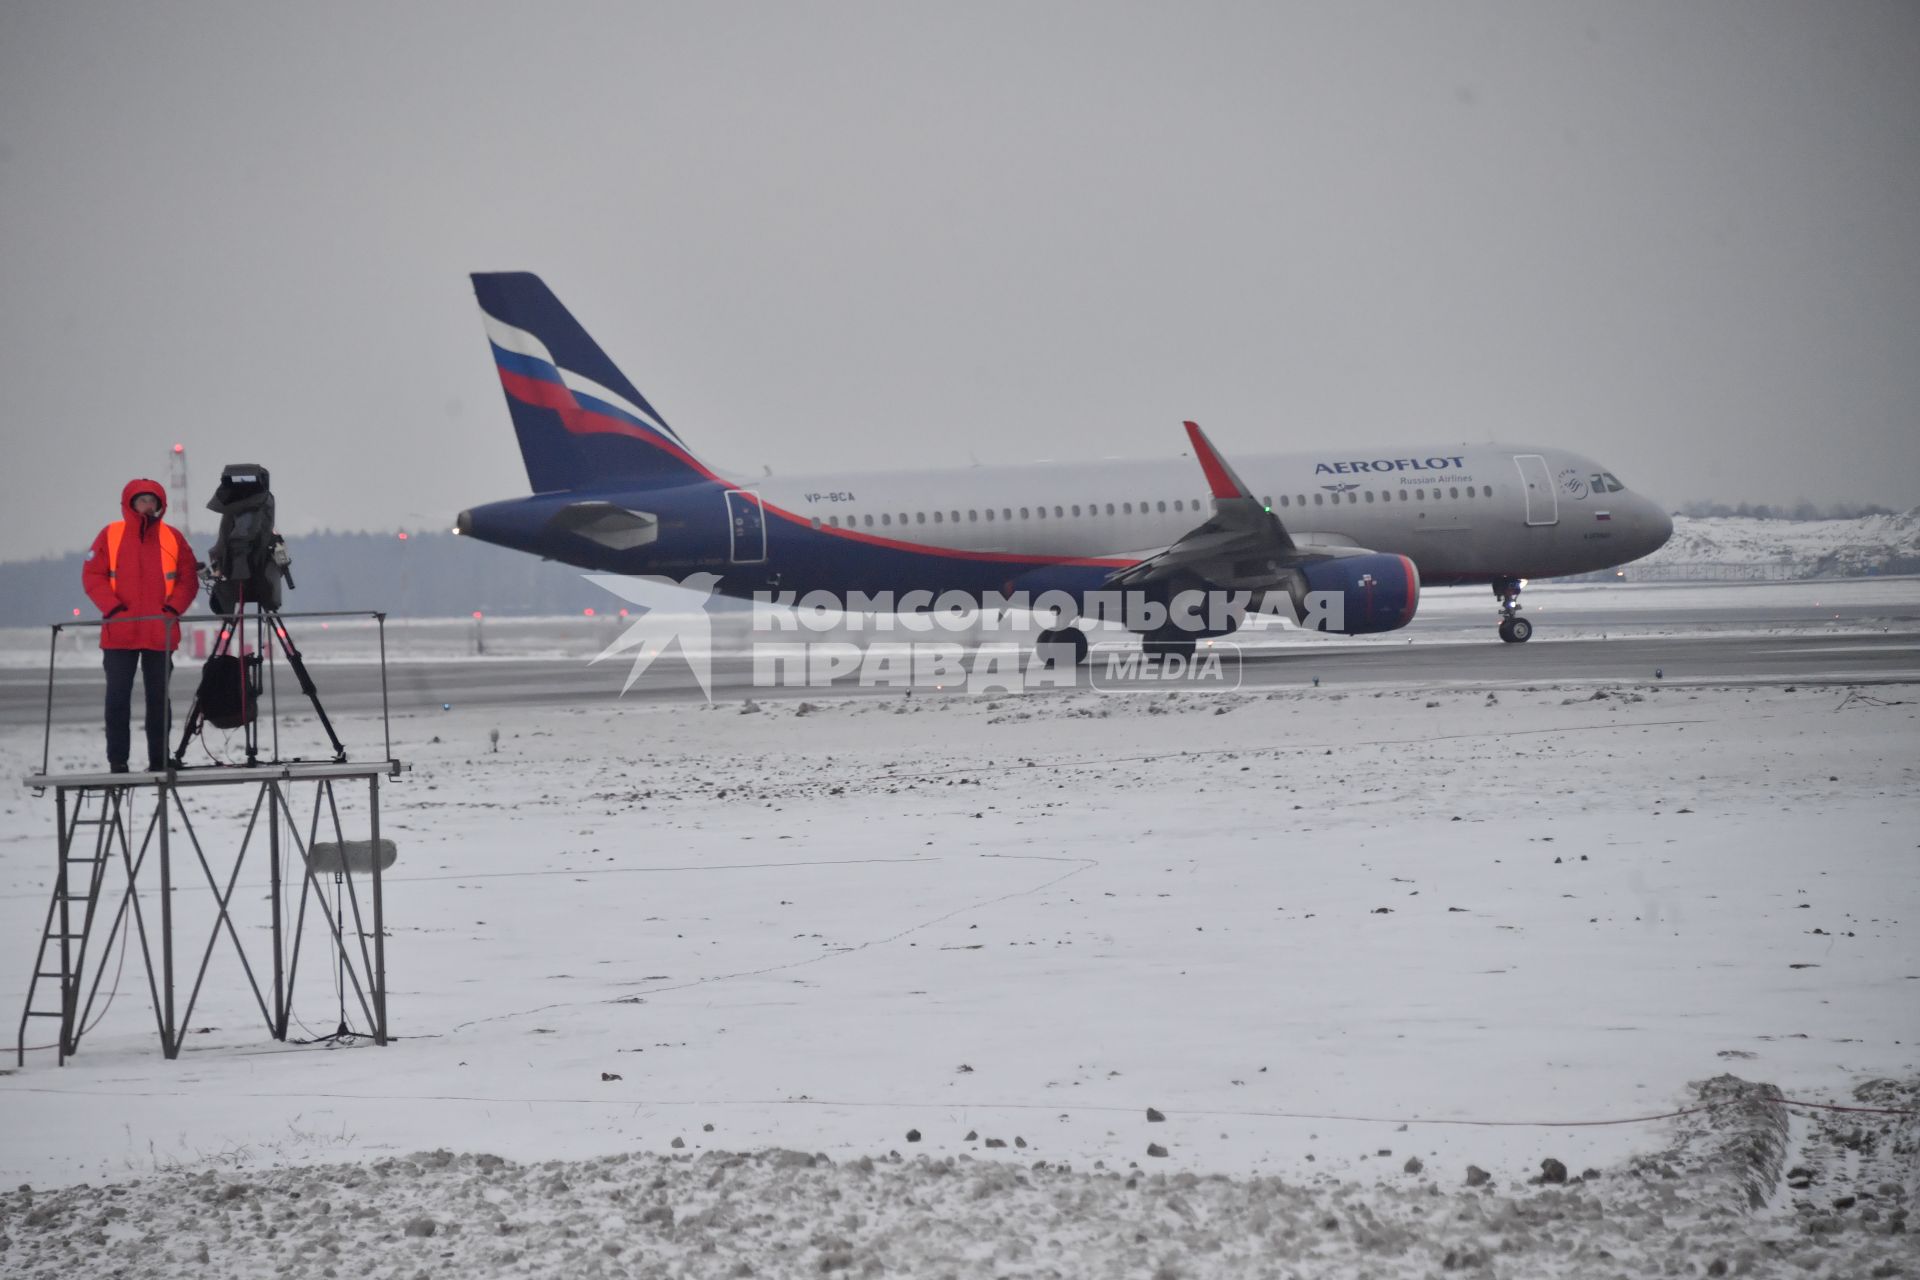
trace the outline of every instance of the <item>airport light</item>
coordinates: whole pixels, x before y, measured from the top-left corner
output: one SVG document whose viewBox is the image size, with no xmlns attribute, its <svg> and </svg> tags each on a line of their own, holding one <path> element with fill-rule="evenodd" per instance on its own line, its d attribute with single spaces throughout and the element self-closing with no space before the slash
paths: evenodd
<svg viewBox="0 0 1920 1280">
<path fill-rule="evenodd" d="M 593 608 L 589 607 L 583 610 L 583 616 L 590 618 L 596 616 L 596 612 Z"/>
<path fill-rule="evenodd" d="M 403 530 L 397 533 L 397 539 L 403 541 L 408 540 L 409 534 Z"/>
</svg>

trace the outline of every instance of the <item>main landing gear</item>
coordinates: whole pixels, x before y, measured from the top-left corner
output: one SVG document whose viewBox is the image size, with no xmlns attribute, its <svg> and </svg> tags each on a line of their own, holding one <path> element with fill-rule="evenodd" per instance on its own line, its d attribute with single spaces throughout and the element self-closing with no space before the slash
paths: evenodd
<svg viewBox="0 0 1920 1280">
<path fill-rule="evenodd" d="M 1061 666 L 1076 667 L 1086 659 L 1089 649 L 1089 642 L 1085 631 L 1076 626 L 1066 625 L 1041 632 L 1036 641 L 1036 650 L 1039 655 Z"/>
<path fill-rule="evenodd" d="M 1500 602 L 1499 611 L 1501 619 L 1497 630 L 1501 640 L 1508 643 L 1523 643 L 1530 639 L 1533 633 L 1533 627 L 1530 621 L 1520 615 L 1519 598 L 1524 582 L 1521 578 L 1495 579 L 1492 585 L 1494 593 Z"/>
</svg>

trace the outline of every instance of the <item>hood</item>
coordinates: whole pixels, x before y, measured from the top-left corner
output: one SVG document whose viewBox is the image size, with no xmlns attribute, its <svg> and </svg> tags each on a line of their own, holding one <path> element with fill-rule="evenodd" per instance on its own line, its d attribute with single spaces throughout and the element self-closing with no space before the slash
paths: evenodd
<svg viewBox="0 0 1920 1280">
<path fill-rule="evenodd" d="M 128 482 L 122 490 L 122 519 L 133 520 L 138 517 L 132 506 L 134 498 L 141 493 L 150 493 L 156 496 L 159 505 L 154 520 L 163 519 L 167 508 L 166 491 L 164 486 L 150 479 L 136 478 Z"/>
</svg>

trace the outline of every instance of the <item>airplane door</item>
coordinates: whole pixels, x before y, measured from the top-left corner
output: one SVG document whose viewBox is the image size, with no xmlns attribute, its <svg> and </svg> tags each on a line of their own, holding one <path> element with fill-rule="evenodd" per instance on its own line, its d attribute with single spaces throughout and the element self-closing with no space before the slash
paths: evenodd
<svg viewBox="0 0 1920 1280">
<path fill-rule="evenodd" d="M 766 532 L 764 511 L 757 493 L 740 490 L 728 490 L 725 495 L 728 509 L 730 533 L 730 560 L 736 564 L 763 563 L 766 559 Z"/>
<path fill-rule="evenodd" d="M 1514 459 L 1519 470 L 1526 499 L 1526 523 L 1531 527 L 1557 524 L 1557 496 L 1546 461 L 1543 456 L 1537 455 L 1516 455 Z"/>
</svg>

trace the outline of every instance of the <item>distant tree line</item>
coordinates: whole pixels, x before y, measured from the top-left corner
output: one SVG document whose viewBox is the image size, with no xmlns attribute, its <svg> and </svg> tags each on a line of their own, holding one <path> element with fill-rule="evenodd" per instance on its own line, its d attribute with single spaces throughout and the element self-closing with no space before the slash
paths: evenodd
<svg viewBox="0 0 1920 1280">
<path fill-rule="evenodd" d="M 1804 499 L 1790 505 L 1741 502 L 1733 505 L 1709 500 L 1694 500 L 1681 505 L 1677 510 L 1679 514 L 1694 518 L 1731 517 L 1804 521 L 1850 519 L 1898 514 L 1884 505 L 1838 502 L 1823 506 Z"/>
<path fill-rule="evenodd" d="M 465 616 L 477 610 L 498 615 L 553 615 L 620 606 L 623 602 L 583 579 L 579 570 L 447 533 L 352 533 L 327 531 L 287 537 L 296 589 L 284 593 L 283 611 L 379 610 L 396 617 Z M 0 565 L 0 626 L 38 626 L 75 615 L 90 619 L 99 616 L 80 587 L 84 552 Z M 205 537 L 195 537 L 195 552 L 205 558 Z M 204 593 L 194 607 L 197 613 L 208 608 Z"/>
</svg>

